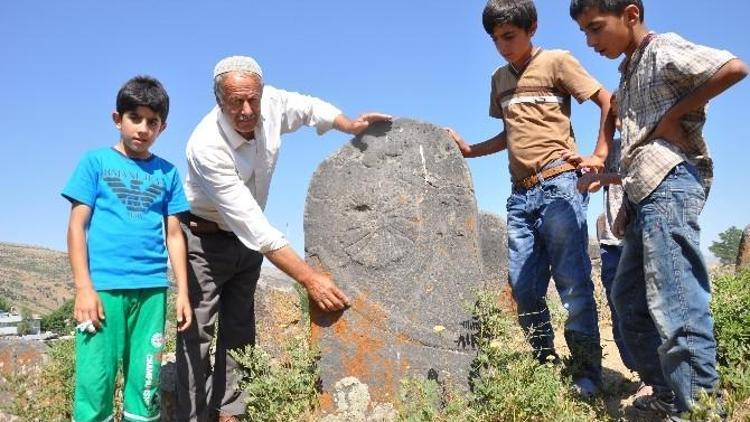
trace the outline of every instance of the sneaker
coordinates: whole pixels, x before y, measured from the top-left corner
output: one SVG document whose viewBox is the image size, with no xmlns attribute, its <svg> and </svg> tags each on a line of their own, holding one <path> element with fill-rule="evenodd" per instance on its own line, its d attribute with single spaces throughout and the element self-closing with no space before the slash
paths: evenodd
<svg viewBox="0 0 750 422">
<path fill-rule="evenodd" d="M 675 406 L 673 397 L 668 397 L 664 395 L 650 394 L 652 395 L 644 395 L 636 398 L 633 403 L 633 407 L 639 412 L 643 413 L 652 414 L 657 413 L 666 416 L 677 415 L 677 410 Z"/>
<path fill-rule="evenodd" d="M 586 377 L 575 379 L 574 383 L 573 388 L 576 393 L 586 399 L 591 399 L 597 394 L 599 390 L 595 383 L 590 379 Z"/>
</svg>

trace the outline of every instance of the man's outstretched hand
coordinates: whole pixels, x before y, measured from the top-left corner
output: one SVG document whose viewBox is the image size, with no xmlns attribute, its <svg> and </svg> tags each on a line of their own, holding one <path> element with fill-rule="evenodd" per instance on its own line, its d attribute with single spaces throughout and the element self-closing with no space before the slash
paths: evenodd
<svg viewBox="0 0 750 422">
<path fill-rule="evenodd" d="M 363 132 L 373 123 L 384 121 L 392 121 L 392 116 L 387 114 L 375 112 L 370 112 L 368 113 L 364 113 L 360 115 L 352 121 L 342 114 L 338 116 L 334 122 L 334 127 L 339 130 L 350 134 L 357 135 L 361 134 Z"/>
<path fill-rule="evenodd" d="M 350 306 L 350 301 L 346 296 L 336 285 L 328 274 L 318 271 L 301 259 L 291 247 L 287 245 L 277 250 L 266 252 L 265 256 L 278 268 L 301 284 L 307 291 L 311 302 L 324 311 L 329 312 L 337 311 Z"/>
</svg>

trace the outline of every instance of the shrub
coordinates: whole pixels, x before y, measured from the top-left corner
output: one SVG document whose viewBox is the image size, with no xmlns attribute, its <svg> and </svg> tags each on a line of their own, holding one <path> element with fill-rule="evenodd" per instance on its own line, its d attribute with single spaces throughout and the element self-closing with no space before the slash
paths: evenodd
<svg viewBox="0 0 750 422">
<path fill-rule="evenodd" d="M 514 317 L 499 308 L 497 295 L 492 293 L 482 293 L 479 297 L 476 314 L 480 322 L 478 341 L 479 345 L 478 355 L 473 365 L 472 372 L 474 377 L 472 381 L 473 393 L 469 405 L 478 413 L 481 420 L 500 421 L 526 421 L 547 420 L 586 421 L 606 418 L 605 414 L 596 414 L 592 406 L 574 397 L 570 384 L 570 380 L 562 375 L 560 367 L 551 363 L 540 365 L 533 357 L 521 330 Z M 596 403 L 599 410 L 604 408 L 603 403 Z"/>
<path fill-rule="evenodd" d="M 470 422 L 478 421 L 478 415 L 474 410 L 469 408 L 468 396 L 445 388 L 432 379 L 420 378 L 408 378 L 401 381 L 396 408 L 398 412 L 399 420 L 407 422 L 444 422 L 459 420 Z"/>
<path fill-rule="evenodd" d="M 230 352 L 241 368 L 239 386 L 247 395 L 246 419 L 254 421 L 277 421 L 300 420 L 310 416 L 317 407 L 318 401 L 318 391 L 317 387 L 319 376 L 317 371 L 318 351 L 310 349 L 306 341 L 302 339 L 293 339 L 285 349 L 286 353 L 282 360 L 274 361 L 268 353 L 256 346 L 249 346 L 240 352 Z"/>
<path fill-rule="evenodd" d="M 28 368 L 10 376 L 5 383 L 3 393 L 11 398 L 11 402 L 6 411 L 13 415 L 23 415 L 23 420 L 34 421 L 54 421 L 71 420 L 72 403 L 74 387 L 75 347 L 73 340 L 60 340 L 52 343 L 49 353 L 49 360 L 40 368 Z"/>
<path fill-rule="evenodd" d="M 472 364 L 470 384 L 472 390 L 467 394 L 457 394 L 443 390 L 435 381 L 423 379 L 409 379 L 402 382 L 398 406 L 400 420 L 412 422 L 431 421 L 450 421 L 459 420 L 472 422 L 485 421 L 537 421 L 554 420 L 577 421 L 607 420 L 606 409 L 601 399 L 590 404 L 575 397 L 568 378 L 563 375 L 560 367 L 551 363 L 540 365 L 534 358 L 514 315 L 500 309 L 498 293 L 481 292 L 473 314 L 479 323 L 477 356 Z"/>
<path fill-rule="evenodd" d="M 50 344 L 49 358 L 41 367 L 24 369 L 4 380 L 0 393 L 8 395 L 11 399 L 10 405 L 4 410 L 11 415 L 22 415 L 24 421 L 42 422 L 71 420 L 72 416 L 75 382 L 75 339 L 64 339 L 55 341 Z M 114 401 L 114 415 L 122 415 L 122 393 L 123 381 L 121 371 L 117 376 Z"/>
<path fill-rule="evenodd" d="M 724 388 L 728 390 L 730 395 L 728 404 L 730 408 L 750 397 L 750 305 L 750 269 L 746 269 L 736 273 L 728 273 L 718 274 L 713 277 L 713 295 L 712 308 L 715 324 L 715 332 L 717 343 L 717 361 Z"/>
<path fill-rule="evenodd" d="M 65 335 L 70 333 L 74 330 L 75 322 L 73 315 L 74 300 L 70 299 L 63 303 L 60 307 L 42 318 L 41 323 L 41 331 L 49 331 L 59 335 Z"/>
<path fill-rule="evenodd" d="M 0 296 L 0 311 L 9 311 L 11 307 L 10 302 L 4 298 L 5 297 Z"/>
</svg>

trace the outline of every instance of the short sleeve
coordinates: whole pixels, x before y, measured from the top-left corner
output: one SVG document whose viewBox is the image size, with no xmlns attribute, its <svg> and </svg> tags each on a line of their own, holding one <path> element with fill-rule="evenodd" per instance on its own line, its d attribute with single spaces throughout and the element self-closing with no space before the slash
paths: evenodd
<svg viewBox="0 0 750 422">
<path fill-rule="evenodd" d="M 584 102 L 589 99 L 602 88 L 601 84 L 586 71 L 576 58 L 572 56 L 568 51 L 562 51 L 559 56 L 556 65 L 555 81 L 557 88 L 574 97 L 580 103 Z"/>
<path fill-rule="evenodd" d="M 93 208 L 96 199 L 99 176 L 99 168 L 98 161 L 93 153 L 89 152 L 80 161 L 61 193 L 63 197 L 67 199 L 71 202 L 79 202 Z"/>
<path fill-rule="evenodd" d="M 166 213 L 167 216 L 178 214 L 189 210 L 190 208 L 185 195 L 181 179 L 176 169 L 173 166 L 169 174 L 170 174 L 171 185 L 167 196 Z"/>
<path fill-rule="evenodd" d="M 496 79 L 498 76 L 497 71 L 491 79 L 491 85 L 490 94 L 489 115 L 494 118 L 501 119 L 503 118 L 503 113 L 501 103 L 501 98 L 499 98 L 499 94 L 498 90 L 496 86 Z"/>
<path fill-rule="evenodd" d="M 692 43 L 673 33 L 664 35 L 664 46 L 656 50 L 657 62 L 661 68 L 665 69 L 665 76 L 670 84 L 684 90 L 691 91 L 704 83 L 728 62 L 737 57 L 725 50 L 720 50 Z"/>
</svg>

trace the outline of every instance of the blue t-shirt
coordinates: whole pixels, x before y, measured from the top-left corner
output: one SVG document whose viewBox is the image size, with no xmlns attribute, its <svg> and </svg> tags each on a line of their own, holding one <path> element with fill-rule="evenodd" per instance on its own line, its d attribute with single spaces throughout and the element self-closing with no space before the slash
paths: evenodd
<svg viewBox="0 0 750 422">
<path fill-rule="evenodd" d="M 165 217 L 187 211 L 189 206 L 185 197 L 178 172 L 172 164 L 154 155 L 147 159 L 140 160 L 128 157 L 113 148 L 103 148 L 88 152 L 81 161 L 62 192 L 63 196 L 72 202 L 76 201 L 91 207 L 92 211 L 87 233 L 88 261 L 93 287 L 98 290 L 126 289 L 164 287 L 168 286 L 167 269 L 167 254 L 163 221 Z"/>
</svg>

